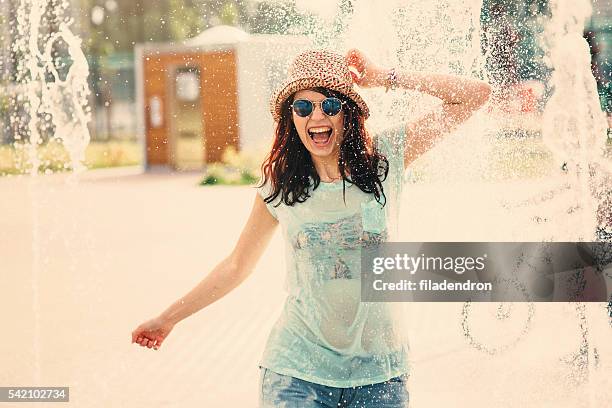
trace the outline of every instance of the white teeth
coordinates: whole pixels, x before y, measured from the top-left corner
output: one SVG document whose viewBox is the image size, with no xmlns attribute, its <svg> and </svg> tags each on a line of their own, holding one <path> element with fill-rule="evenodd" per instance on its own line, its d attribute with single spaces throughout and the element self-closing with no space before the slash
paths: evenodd
<svg viewBox="0 0 612 408">
<path fill-rule="evenodd" d="M 331 130 L 331 128 L 327 127 L 322 127 L 318 128 L 313 128 L 309 129 L 309 132 L 314 133 L 322 133 L 327 132 Z"/>
</svg>

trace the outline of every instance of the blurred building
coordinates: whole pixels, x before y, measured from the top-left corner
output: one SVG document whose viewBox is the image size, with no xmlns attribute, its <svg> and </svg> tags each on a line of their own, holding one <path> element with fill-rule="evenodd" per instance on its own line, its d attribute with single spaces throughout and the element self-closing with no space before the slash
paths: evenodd
<svg viewBox="0 0 612 408">
<path fill-rule="evenodd" d="M 220 161 L 225 149 L 231 146 L 237 150 L 256 149 L 269 142 L 273 129 L 273 121 L 268 109 L 268 100 L 272 91 L 280 82 L 284 76 L 285 65 L 292 55 L 309 45 L 307 37 L 279 35 L 251 35 L 235 27 L 225 26 L 216 26 L 181 44 L 141 44 L 136 47 L 136 80 L 139 133 L 145 145 L 145 163 L 147 167 L 160 165 L 180 169 L 198 169 L 209 163 Z"/>
</svg>

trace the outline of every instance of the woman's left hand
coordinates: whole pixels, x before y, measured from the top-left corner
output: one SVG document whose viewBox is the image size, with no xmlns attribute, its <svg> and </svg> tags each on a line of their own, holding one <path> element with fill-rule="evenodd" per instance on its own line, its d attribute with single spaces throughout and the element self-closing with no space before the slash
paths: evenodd
<svg viewBox="0 0 612 408">
<path fill-rule="evenodd" d="M 364 53 L 357 49 L 352 49 L 347 52 L 345 57 L 353 78 L 353 82 L 361 87 L 366 88 L 386 85 L 385 84 L 386 77 L 388 72 L 377 66 L 370 60 L 367 57 Z"/>
</svg>

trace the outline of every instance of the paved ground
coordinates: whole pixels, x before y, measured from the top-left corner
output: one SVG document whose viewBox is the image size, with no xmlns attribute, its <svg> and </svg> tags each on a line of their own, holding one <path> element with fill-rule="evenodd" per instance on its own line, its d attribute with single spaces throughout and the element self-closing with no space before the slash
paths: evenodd
<svg viewBox="0 0 612 408">
<path fill-rule="evenodd" d="M 277 234 L 254 274 L 241 287 L 211 307 L 180 323 L 160 350 L 143 349 L 130 343 L 130 333 L 142 320 L 154 316 L 196 284 L 231 249 L 247 217 L 255 193 L 247 187 L 196 187 L 199 176 L 168 174 L 126 175 L 120 172 L 103 177 L 89 175 L 74 186 L 59 175 L 42 179 L 0 178 L 0 315 L 2 339 L 0 343 L 0 385 L 51 385 L 71 387 L 71 405 L 75 407 L 256 407 L 258 373 L 257 363 L 270 328 L 283 304 L 281 238 Z M 407 319 L 413 330 L 412 344 L 414 365 L 410 386 L 413 407 L 602 407 L 611 402 L 612 332 L 601 304 L 587 305 L 587 347 L 579 353 L 583 339 L 575 304 L 537 304 L 530 331 L 506 352 L 491 356 L 468 345 L 462 327 L 461 304 L 411 304 Z M 502 240 L 522 222 L 519 208 L 515 219 L 509 219 L 473 186 L 463 186 L 453 191 L 434 186 L 412 186 L 407 190 L 402 227 L 404 238 L 415 240 Z M 514 304 L 510 321 L 502 322 L 495 319 L 496 308 L 475 304 L 470 317 L 471 332 L 478 340 L 491 345 L 511 344 L 519 335 L 527 314 L 526 305 Z"/>
</svg>

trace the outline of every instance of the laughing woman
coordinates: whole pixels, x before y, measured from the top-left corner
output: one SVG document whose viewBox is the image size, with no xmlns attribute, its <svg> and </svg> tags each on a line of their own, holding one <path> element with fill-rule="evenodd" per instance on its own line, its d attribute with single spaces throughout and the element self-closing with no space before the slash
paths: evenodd
<svg viewBox="0 0 612 408">
<path fill-rule="evenodd" d="M 157 317 L 142 324 L 132 334 L 132 342 L 151 348 L 158 348 L 177 323 L 229 293 L 251 273 L 279 224 L 284 238 L 287 272 L 285 284 L 288 294 L 284 309 L 269 337 L 260 366 L 260 407 L 359 407 L 396 408 L 408 406 L 407 376 L 409 371 L 407 337 L 389 303 L 360 302 L 360 250 L 393 239 L 405 167 L 432 147 L 439 138 L 467 119 L 487 101 L 491 88 L 482 81 L 454 76 L 395 71 L 377 66 L 358 50 L 351 50 L 345 57 L 322 49 L 300 53 L 290 66 L 288 78 L 271 98 L 271 112 L 276 122 L 274 143 L 262 167 L 263 176 L 255 198 L 251 214 L 233 251 L 208 274 L 199 285 Z M 398 128 L 385 131 L 371 137 L 364 126 L 370 110 L 356 90 L 355 84 L 362 88 L 376 87 L 412 89 L 435 96 L 442 101 L 441 110 Z"/>
</svg>

